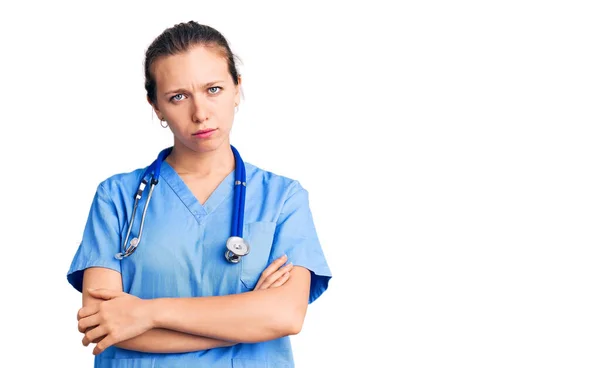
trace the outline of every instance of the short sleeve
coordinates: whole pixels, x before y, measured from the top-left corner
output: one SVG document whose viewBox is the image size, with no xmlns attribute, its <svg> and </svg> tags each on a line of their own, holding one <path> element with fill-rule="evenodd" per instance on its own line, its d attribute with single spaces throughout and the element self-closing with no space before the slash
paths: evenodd
<svg viewBox="0 0 600 368">
<path fill-rule="evenodd" d="M 85 269 L 92 267 L 102 267 L 112 269 L 121 273 L 120 261 L 115 258 L 115 254 L 120 250 L 120 237 L 118 215 L 114 204 L 101 183 L 98 188 L 95 194 L 84 230 L 82 240 L 76 252 L 67 275 L 68 282 L 78 291 L 82 292 L 83 273 Z"/>
<path fill-rule="evenodd" d="M 327 288 L 332 275 L 320 243 L 315 226 L 309 204 L 308 192 L 295 180 L 284 204 L 278 220 L 274 236 L 274 242 L 269 263 L 284 254 L 288 256 L 288 261 L 295 265 L 307 268 L 311 273 L 311 282 L 309 300 L 309 304 L 316 300 Z"/>
</svg>

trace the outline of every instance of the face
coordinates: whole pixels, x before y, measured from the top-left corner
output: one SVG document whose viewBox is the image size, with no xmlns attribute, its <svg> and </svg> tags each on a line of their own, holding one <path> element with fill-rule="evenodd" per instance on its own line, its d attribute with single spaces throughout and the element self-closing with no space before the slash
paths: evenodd
<svg viewBox="0 0 600 368">
<path fill-rule="evenodd" d="M 228 70 L 227 62 L 218 49 L 204 46 L 195 46 L 184 53 L 160 58 L 153 63 L 152 69 L 156 82 L 156 102 L 153 106 L 159 119 L 167 121 L 170 128 L 174 135 L 176 149 L 191 150 L 197 152 L 204 152 L 213 151 L 225 144 L 229 146 L 229 136 L 234 118 L 234 109 L 239 104 L 240 96 L 239 92 L 240 82 L 236 87 Z"/>
</svg>

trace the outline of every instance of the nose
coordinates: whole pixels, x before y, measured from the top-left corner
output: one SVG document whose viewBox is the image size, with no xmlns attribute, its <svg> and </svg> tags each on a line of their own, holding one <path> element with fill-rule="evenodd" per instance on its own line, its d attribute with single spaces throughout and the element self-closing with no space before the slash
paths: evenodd
<svg viewBox="0 0 600 368">
<path fill-rule="evenodd" d="M 201 96 L 194 96 L 193 100 L 192 115 L 192 120 L 196 123 L 201 123 L 209 118 L 209 108 L 206 99 Z"/>
</svg>

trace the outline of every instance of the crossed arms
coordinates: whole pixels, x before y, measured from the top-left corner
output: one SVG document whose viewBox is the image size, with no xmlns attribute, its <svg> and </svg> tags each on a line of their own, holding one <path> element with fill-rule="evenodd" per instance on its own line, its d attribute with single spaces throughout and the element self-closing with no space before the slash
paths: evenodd
<svg viewBox="0 0 600 368">
<path fill-rule="evenodd" d="M 165 353 L 188 352 L 247 343 L 261 342 L 299 333 L 302 327 L 308 304 L 310 287 L 310 273 L 306 268 L 295 266 L 282 266 L 286 259 L 280 258 L 266 268 L 253 291 L 232 295 L 207 297 L 142 299 L 123 292 L 121 274 L 108 268 L 89 268 L 83 274 L 83 306 L 78 313 L 78 330 L 84 334 L 82 342 L 85 346 L 96 343 L 93 353 L 97 355 L 112 345 L 125 349 L 146 352 Z"/>
</svg>

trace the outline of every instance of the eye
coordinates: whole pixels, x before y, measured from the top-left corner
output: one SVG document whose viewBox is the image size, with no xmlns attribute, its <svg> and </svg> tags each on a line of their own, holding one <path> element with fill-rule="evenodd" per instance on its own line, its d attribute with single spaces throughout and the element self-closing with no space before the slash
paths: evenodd
<svg viewBox="0 0 600 368">
<path fill-rule="evenodd" d="M 208 89 L 209 94 L 215 94 L 219 92 L 222 88 L 218 86 L 213 86 Z"/>
<path fill-rule="evenodd" d="M 180 101 L 185 97 L 184 95 L 180 93 L 175 95 L 170 98 L 171 101 Z"/>
</svg>

